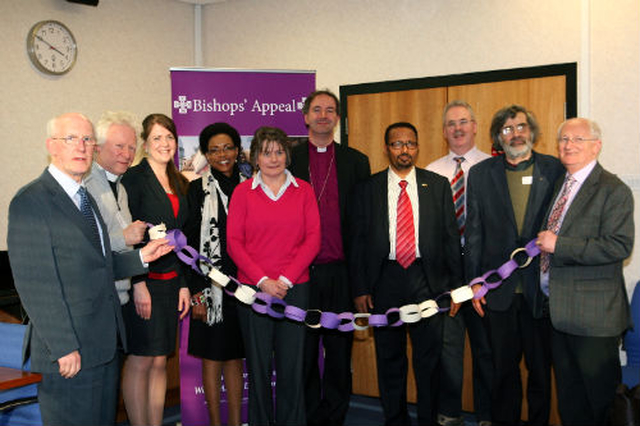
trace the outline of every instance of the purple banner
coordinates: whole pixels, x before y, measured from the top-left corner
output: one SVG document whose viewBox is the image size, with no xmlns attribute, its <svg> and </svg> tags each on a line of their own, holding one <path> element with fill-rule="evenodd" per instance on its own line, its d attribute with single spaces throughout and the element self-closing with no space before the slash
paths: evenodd
<svg viewBox="0 0 640 426">
<path fill-rule="evenodd" d="M 252 135 L 258 127 L 267 125 L 281 128 L 291 137 L 307 136 L 307 132 L 302 114 L 302 106 L 308 94 L 315 89 L 315 71 L 288 72 L 239 70 L 195 70 L 171 69 L 172 87 L 172 115 L 180 135 L 198 135 L 206 125 L 219 121 L 226 122 L 236 128 L 241 135 Z"/>
<path fill-rule="evenodd" d="M 236 128 L 241 136 L 243 148 L 248 151 L 250 141 L 256 129 L 262 126 L 273 126 L 281 128 L 291 137 L 305 137 L 307 133 L 301 108 L 308 94 L 315 90 L 315 71 L 277 71 L 210 69 L 171 69 L 172 95 L 172 117 L 176 125 L 179 137 L 178 162 L 180 169 L 188 178 L 193 179 L 207 167 L 206 160 L 199 152 L 198 136 L 203 128 L 215 122 L 225 122 Z M 180 376 L 182 424 L 186 426 L 209 424 L 209 419 L 202 382 L 201 360 L 187 354 L 189 325 L 189 316 L 180 323 Z M 221 421 L 227 422 L 226 393 L 223 383 L 221 394 Z M 243 423 L 247 423 L 247 385 L 245 368 L 245 384 L 242 417 Z"/>
</svg>

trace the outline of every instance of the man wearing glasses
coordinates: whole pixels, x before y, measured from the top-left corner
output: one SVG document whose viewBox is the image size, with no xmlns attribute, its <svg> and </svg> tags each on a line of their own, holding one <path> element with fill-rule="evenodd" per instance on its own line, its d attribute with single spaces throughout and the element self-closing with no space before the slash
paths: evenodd
<svg viewBox="0 0 640 426">
<path fill-rule="evenodd" d="M 52 162 L 41 176 L 20 190 L 12 199 L 9 210 L 8 249 L 15 284 L 30 321 L 26 336 L 34 371 L 42 373 L 42 380 L 37 389 L 43 423 L 47 425 L 105 425 L 114 423 L 119 369 L 116 353 L 118 341 L 124 342 L 124 329 L 119 301 L 113 279 L 145 273 L 145 265 L 171 250 L 166 239 L 154 240 L 141 249 L 124 253 L 112 253 L 106 228 L 94 199 L 87 193 L 83 180 L 91 165 L 95 142 L 92 124 L 84 115 L 71 112 L 48 121 L 46 146 Z"/>
<path fill-rule="evenodd" d="M 509 259 L 513 251 L 537 236 L 553 193 L 554 182 L 565 171 L 557 158 L 537 153 L 532 149 L 541 131 L 532 113 L 517 104 L 500 109 L 493 117 L 490 132 L 493 142 L 501 146 L 505 154 L 479 163 L 470 170 L 467 191 L 467 213 L 464 254 L 467 277 L 473 278 L 498 267 Z M 492 424 L 518 425 L 521 419 L 522 390 L 519 364 L 523 356 L 528 370 L 527 390 L 528 425 L 548 425 L 550 406 L 550 330 L 548 309 L 539 284 L 539 262 L 537 258 L 528 267 L 517 270 L 499 287 L 473 303 L 475 309 L 481 316 L 485 316 L 494 364 L 492 400 Z"/>
<path fill-rule="evenodd" d="M 350 266 L 356 309 L 361 313 L 387 314 L 387 321 L 392 325 L 398 318 L 397 308 L 412 304 L 420 304 L 462 284 L 460 237 L 454 213 L 451 189 L 447 179 L 432 172 L 416 168 L 415 164 L 419 151 L 417 130 L 411 123 L 399 122 L 389 126 L 385 133 L 385 148 L 390 164 L 388 169 L 375 174 L 358 186 L 355 198 L 352 228 L 354 235 Z M 418 424 L 434 424 L 435 410 L 432 402 L 436 393 L 433 379 L 441 350 L 443 314 L 421 318 L 421 308 L 416 308 L 417 313 L 407 326 L 387 326 L 374 328 L 378 381 L 386 425 L 411 425 L 407 410 L 406 384 L 407 374 L 407 331 L 411 337 L 414 370 L 417 389 Z M 452 316 L 460 306 L 453 305 Z"/>
<path fill-rule="evenodd" d="M 476 419 L 481 426 L 491 421 L 490 402 L 492 364 L 491 353 L 487 335 L 481 319 L 472 308 L 471 304 L 463 304 L 458 315 L 444 318 L 443 345 L 439 368 L 440 383 L 438 395 L 438 424 L 449 426 L 461 426 L 465 423 L 462 414 L 462 400 L 465 328 L 469 330 L 469 335 L 473 359 L 473 396 Z M 469 169 L 474 165 L 490 157 L 475 146 L 475 137 L 477 129 L 474 112 L 467 102 L 455 99 L 446 105 L 443 115 L 443 134 L 449 149 L 449 153 L 428 165 L 427 169 L 448 178 L 451 186 L 456 216 L 463 246 L 464 242 L 463 235 L 466 217 L 466 185 Z M 475 277 L 465 277 L 467 282 Z"/>
<path fill-rule="evenodd" d="M 540 264 L 542 292 L 549 297 L 552 327 L 551 346 L 557 383 L 559 412 L 563 425 L 596 425 L 608 423 L 607 415 L 613 402 L 621 374 L 618 346 L 619 336 L 632 325 L 623 272 L 623 262 L 630 256 L 634 241 L 633 196 L 629 188 L 618 178 L 604 169 L 597 160 L 602 145 L 600 128 L 595 122 L 582 118 L 573 118 L 562 123 L 558 131 L 558 155 L 567 172 L 557 183 L 554 201 L 548 210 L 537 242 L 542 252 Z"/>
</svg>

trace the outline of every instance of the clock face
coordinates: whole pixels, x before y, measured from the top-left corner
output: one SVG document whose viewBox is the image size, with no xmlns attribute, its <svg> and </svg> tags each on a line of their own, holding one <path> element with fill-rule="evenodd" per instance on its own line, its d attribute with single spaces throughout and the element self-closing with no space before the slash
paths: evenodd
<svg viewBox="0 0 640 426">
<path fill-rule="evenodd" d="M 57 21 L 49 20 L 36 23 L 31 29 L 27 38 L 27 47 L 30 59 L 39 70 L 45 73 L 55 75 L 59 75 L 67 73 L 75 64 L 77 53 L 77 46 L 73 35 L 69 29 L 63 24 Z"/>
</svg>

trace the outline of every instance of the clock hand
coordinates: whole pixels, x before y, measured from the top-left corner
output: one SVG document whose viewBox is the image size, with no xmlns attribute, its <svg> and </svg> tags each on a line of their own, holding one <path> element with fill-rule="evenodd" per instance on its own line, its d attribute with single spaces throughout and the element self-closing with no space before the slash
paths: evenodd
<svg viewBox="0 0 640 426">
<path fill-rule="evenodd" d="M 44 43 L 49 46 L 50 49 L 55 51 L 61 55 L 61 56 L 65 56 L 62 52 L 48 42 L 40 36 L 38 35 L 36 35 L 36 39 L 37 38 Z"/>
</svg>

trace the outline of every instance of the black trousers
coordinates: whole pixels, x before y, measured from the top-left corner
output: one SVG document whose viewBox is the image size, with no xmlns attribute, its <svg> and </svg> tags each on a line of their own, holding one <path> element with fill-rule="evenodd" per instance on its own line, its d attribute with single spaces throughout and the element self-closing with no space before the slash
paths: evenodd
<svg viewBox="0 0 640 426">
<path fill-rule="evenodd" d="M 552 328 L 551 345 L 556 379 L 559 411 L 563 426 L 588 425 L 602 425 L 606 424 L 608 412 L 614 400 L 617 384 L 621 382 L 621 371 L 618 348 L 618 337 L 595 337 L 571 335 Z"/>
<path fill-rule="evenodd" d="M 246 305 L 241 305 L 238 312 L 245 346 L 249 383 L 249 424 L 253 426 L 281 425 L 298 426 L 306 424 L 304 405 L 303 378 L 303 361 L 305 330 L 306 325 L 286 319 L 276 319 L 264 314 L 258 314 Z M 308 301 L 308 283 L 294 285 L 288 292 L 284 300 L 291 305 L 306 309 Z M 276 398 L 274 415 L 271 383 L 274 360 L 276 373 Z"/>
<path fill-rule="evenodd" d="M 408 362 L 406 354 L 407 346 L 407 331 L 411 339 L 413 351 L 412 356 L 417 392 L 418 425 L 435 425 L 435 397 L 437 390 L 437 375 L 435 371 L 440 357 L 443 323 L 443 314 L 438 314 L 413 324 L 396 327 L 381 327 L 374 330 L 379 390 L 385 418 L 385 425 L 411 425 L 407 409 L 407 398 L 406 393 Z M 402 268 L 396 261 L 385 262 L 381 276 L 374 288 L 373 300 L 375 313 L 384 313 L 389 307 L 397 307 L 411 303 L 418 303 L 436 295 L 430 291 L 419 260 L 407 269 Z"/>
<path fill-rule="evenodd" d="M 550 343 L 550 323 L 548 318 L 534 319 L 530 310 L 526 303 L 522 294 L 515 294 L 511 306 L 505 311 L 487 310 L 488 333 L 493 356 L 494 366 L 492 401 L 492 420 L 494 424 L 518 425 L 521 419 L 522 397 L 522 385 L 519 365 L 523 355 L 528 373 L 527 387 L 528 425 L 547 425 L 549 420 L 551 392 L 550 381 L 551 354 Z"/>
<path fill-rule="evenodd" d="M 456 418 L 461 416 L 462 410 L 462 397 L 464 362 L 465 329 L 468 331 L 473 363 L 473 392 L 474 410 L 477 421 L 491 421 L 491 390 L 493 371 L 493 364 L 490 345 L 483 320 L 475 311 L 470 303 L 464 303 L 454 318 L 445 314 L 443 319 L 444 323 L 443 344 L 439 367 L 440 380 L 439 384 L 437 409 L 439 414 Z"/>
<path fill-rule="evenodd" d="M 349 406 L 352 379 L 351 370 L 351 353 L 353 338 L 353 333 L 322 328 L 314 329 L 306 327 L 304 366 L 306 413 L 308 425 L 343 425 Z M 345 262 L 336 262 L 328 264 L 314 265 L 310 268 L 309 308 L 338 313 L 353 310 L 353 304 L 351 299 L 347 268 Z"/>
</svg>

